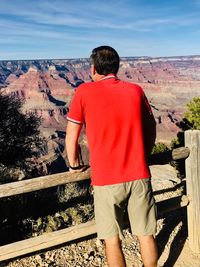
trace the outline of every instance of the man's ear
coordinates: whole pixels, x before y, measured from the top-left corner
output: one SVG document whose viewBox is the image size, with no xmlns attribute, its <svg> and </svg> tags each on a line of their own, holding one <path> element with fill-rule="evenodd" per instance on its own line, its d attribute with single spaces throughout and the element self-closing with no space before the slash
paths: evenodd
<svg viewBox="0 0 200 267">
<path fill-rule="evenodd" d="M 91 68 L 92 72 L 92 75 L 95 75 L 96 73 L 96 69 L 94 65 L 91 66 L 92 70 Z"/>
</svg>

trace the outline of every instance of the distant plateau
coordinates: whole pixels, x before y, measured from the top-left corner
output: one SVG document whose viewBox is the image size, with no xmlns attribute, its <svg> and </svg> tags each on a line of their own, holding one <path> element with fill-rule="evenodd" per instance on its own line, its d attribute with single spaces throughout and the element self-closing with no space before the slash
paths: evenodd
<svg viewBox="0 0 200 267">
<path fill-rule="evenodd" d="M 30 111 L 42 117 L 41 134 L 49 140 L 48 151 L 48 155 L 44 156 L 43 160 L 54 160 L 63 153 L 64 147 L 64 138 L 66 123 L 66 115 L 76 87 L 82 83 L 91 81 L 90 72 L 90 64 L 88 59 L 61 59 L 57 60 L 28 60 L 0 61 L 0 88 L 7 93 L 12 94 L 24 99 L 24 112 Z M 120 69 L 118 75 L 119 78 L 142 86 L 150 102 L 155 117 L 157 122 L 157 142 L 170 143 L 180 129 L 177 127 L 176 123 L 181 120 L 186 109 L 186 105 L 193 97 L 200 96 L 200 56 L 185 56 L 181 57 L 162 57 L 158 58 L 144 57 L 131 57 L 121 58 Z M 86 144 L 84 136 L 81 143 Z"/>
</svg>

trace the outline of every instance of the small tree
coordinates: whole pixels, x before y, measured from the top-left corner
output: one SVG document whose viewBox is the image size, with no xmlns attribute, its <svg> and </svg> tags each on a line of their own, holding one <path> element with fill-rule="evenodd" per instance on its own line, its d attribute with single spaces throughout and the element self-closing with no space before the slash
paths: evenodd
<svg viewBox="0 0 200 267">
<path fill-rule="evenodd" d="M 185 113 L 184 114 L 183 118 L 177 125 L 181 130 L 182 131 L 178 132 L 177 137 L 171 141 L 171 149 L 184 146 L 184 131 L 191 129 L 193 129 L 200 130 L 200 97 L 194 97 L 187 105 L 187 109 Z M 183 177 L 185 177 L 185 165 L 184 161 L 177 161 L 176 163 L 176 167 L 178 171 L 179 169 L 179 175 Z"/>
<path fill-rule="evenodd" d="M 187 119 L 190 124 L 191 125 L 193 129 L 200 130 L 200 97 L 194 97 L 187 105 L 187 110 L 184 115 L 185 119 Z"/>
<path fill-rule="evenodd" d="M 184 131 L 191 129 L 193 129 L 200 130 L 200 97 L 194 97 L 187 105 L 187 109 L 182 120 L 176 124 L 182 131 L 178 132 L 177 137 L 171 141 L 171 147 L 174 148 L 182 146 L 184 146 Z"/>
<path fill-rule="evenodd" d="M 40 147 L 41 142 L 40 140 L 38 127 L 39 127 L 41 120 L 32 113 L 23 114 L 21 110 L 23 103 L 23 101 L 16 97 L 12 95 L 6 95 L 0 92 L 0 162 L 6 166 L 14 165 L 15 166 L 21 166 L 26 159 L 33 156 L 37 156 L 39 150 L 36 148 Z"/>
</svg>

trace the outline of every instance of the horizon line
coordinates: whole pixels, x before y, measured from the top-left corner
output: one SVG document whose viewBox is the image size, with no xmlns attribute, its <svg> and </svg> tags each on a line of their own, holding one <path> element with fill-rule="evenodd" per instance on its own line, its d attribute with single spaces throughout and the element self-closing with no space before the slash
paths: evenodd
<svg viewBox="0 0 200 267">
<path fill-rule="evenodd" d="M 79 57 L 75 58 L 75 57 L 73 58 L 47 58 L 25 59 L 0 59 L 0 62 L 6 61 L 46 61 L 51 60 L 49 61 L 56 60 L 87 60 L 90 58 L 88 57 Z M 175 58 L 180 57 L 178 58 L 191 57 L 200 57 L 200 53 L 198 56 L 198 54 L 194 55 L 195 54 L 191 55 L 180 55 L 174 56 L 176 55 L 170 56 L 137 56 L 120 56 L 120 59 L 125 59 L 132 58 L 139 59 L 141 58 L 146 59 L 150 59 L 167 58 Z"/>
<path fill-rule="evenodd" d="M 78 58 L 73 57 L 71 58 L 42 58 L 22 59 L 0 59 L 0 62 L 5 61 L 35 61 L 56 60 L 87 60 L 90 58 L 88 57 L 76 57 Z M 138 56 L 120 56 L 120 59 L 132 58 L 139 59 L 139 58 L 148 59 L 167 58 L 175 58 L 180 57 L 178 58 L 191 57 L 200 57 L 200 53 L 198 56 L 198 54 L 196 55 L 188 55 L 170 56 Z"/>
</svg>

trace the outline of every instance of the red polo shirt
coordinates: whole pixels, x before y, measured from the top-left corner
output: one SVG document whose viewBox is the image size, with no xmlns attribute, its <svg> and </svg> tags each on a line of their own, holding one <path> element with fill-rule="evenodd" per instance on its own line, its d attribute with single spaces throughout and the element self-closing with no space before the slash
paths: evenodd
<svg viewBox="0 0 200 267">
<path fill-rule="evenodd" d="M 107 185 L 130 181 L 150 177 L 149 169 L 146 160 L 143 133 L 143 123 L 151 113 L 151 109 L 142 89 L 138 85 L 122 81 L 112 75 L 108 75 L 100 81 L 85 83 L 79 86 L 76 91 L 67 116 L 68 120 L 78 123 L 82 123 L 86 125 L 86 132 L 90 153 L 90 161 L 93 185 Z"/>
</svg>

